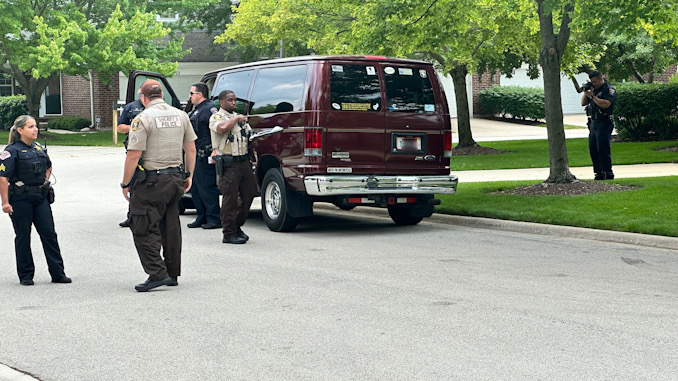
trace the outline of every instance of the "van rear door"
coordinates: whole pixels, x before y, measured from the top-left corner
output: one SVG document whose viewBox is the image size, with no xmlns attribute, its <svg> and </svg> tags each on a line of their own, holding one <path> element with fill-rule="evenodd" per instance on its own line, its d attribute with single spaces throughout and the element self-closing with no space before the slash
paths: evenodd
<svg viewBox="0 0 678 381">
<path fill-rule="evenodd" d="M 329 61 L 325 65 L 325 78 L 329 78 L 329 110 L 327 114 L 325 152 L 328 173 L 377 174 L 385 174 L 384 139 L 385 131 L 382 92 L 378 70 L 376 62 Z"/>
<path fill-rule="evenodd" d="M 182 108 L 181 103 L 165 76 L 159 73 L 133 70 L 129 73 L 126 95 L 126 104 L 127 104 L 139 98 L 137 92 L 141 85 L 145 80 L 152 79 L 162 83 L 164 98 L 165 102 L 179 109 Z"/>
<path fill-rule="evenodd" d="M 419 174 L 423 175 L 448 174 L 449 159 L 444 158 L 444 132 L 450 130 L 450 120 L 445 97 L 432 66 L 425 64 L 385 63 L 380 66 L 383 75 L 386 99 L 385 116 L 385 169 L 387 174 Z"/>
</svg>

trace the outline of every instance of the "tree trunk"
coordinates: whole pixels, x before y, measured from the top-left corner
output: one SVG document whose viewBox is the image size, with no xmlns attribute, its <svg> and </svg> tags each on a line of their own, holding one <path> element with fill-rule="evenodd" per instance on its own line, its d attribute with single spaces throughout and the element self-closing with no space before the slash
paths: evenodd
<svg viewBox="0 0 678 381">
<path fill-rule="evenodd" d="M 42 95 L 47 87 L 51 78 L 46 78 L 42 77 L 37 79 L 31 76 L 29 72 L 24 72 L 14 65 L 10 65 L 13 78 L 18 82 L 26 97 L 28 112 L 36 121 L 39 121 L 39 115 Z"/>
<path fill-rule="evenodd" d="M 473 139 L 470 123 L 470 110 L 466 85 L 466 76 L 468 73 L 468 68 L 464 65 L 457 65 L 449 72 L 453 80 L 457 110 L 457 124 L 459 137 L 459 141 L 456 147 L 454 148 L 475 147 L 479 145 Z"/>
<path fill-rule="evenodd" d="M 569 37 L 569 17 L 564 15 L 559 34 L 555 35 L 553 27 L 552 14 L 545 14 L 543 0 L 537 0 L 540 23 L 542 46 L 539 57 L 539 61 L 543 71 L 544 79 L 544 93 L 549 153 L 550 174 L 545 183 L 565 183 L 575 181 L 576 177 L 569 172 L 569 167 L 563 121 L 560 79 L 561 60 Z M 568 6 L 564 8 L 566 15 Z"/>
</svg>

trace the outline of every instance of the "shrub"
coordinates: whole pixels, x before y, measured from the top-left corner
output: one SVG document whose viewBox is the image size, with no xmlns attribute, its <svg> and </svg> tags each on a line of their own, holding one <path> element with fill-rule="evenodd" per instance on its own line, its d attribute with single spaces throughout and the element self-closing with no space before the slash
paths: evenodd
<svg viewBox="0 0 678 381">
<path fill-rule="evenodd" d="M 499 115 L 503 117 L 510 116 L 514 118 L 539 120 L 545 118 L 544 93 L 543 89 L 512 86 L 494 86 L 479 92 L 479 100 L 481 107 L 484 111 L 493 115 Z"/>
<path fill-rule="evenodd" d="M 88 119 L 80 117 L 74 116 L 67 116 L 51 119 L 48 122 L 48 128 L 53 129 L 60 129 L 72 131 L 78 131 L 86 127 L 90 127 L 91 123 Z"/>
<path fill-rule="evenodd" d="M 678 137 L 678 83 L 674 84 L 655 83 L 649 84 L 643 84 L 632 82 L 615 85 L 618 93 L 614 111 L 615 123 L 620 139 L 636 141 L 641 140 L 669 140 Z"/>
<path fill-rule="evenodd" d="M 5 130 L 9 130 L 18 116 L 28 114 L 28 110 L 25 95 L 18 95 L 16 96 L 12 96 L 0 97 L 0 129 Z"/>
</svg>

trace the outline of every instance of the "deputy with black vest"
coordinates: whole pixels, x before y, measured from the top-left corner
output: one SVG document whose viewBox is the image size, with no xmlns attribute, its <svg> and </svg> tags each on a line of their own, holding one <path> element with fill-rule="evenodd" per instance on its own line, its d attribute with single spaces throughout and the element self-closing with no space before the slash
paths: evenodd
<svg viewBox="0 0 678 381">
<path fill-rule="evenodd" d="M 249 158 L 248 145 L 251 129 L 245 116 L 235 113 L 237 99 L 235 93 L 229 90 L 224 90 L 219 94 L 220 110 L 210 118 L 210 126 L 214 158 L 216 162 L 219 188 L 223 195 L 221 210 L 221 220 L 224 243 L 243 244 L 247 242 L 249 238 L 241 229 L 246 221 L 252 202 L 256 194 L 257 185 Z"/>
<path fill-rule="evenodd" d="M 184 193 L 191 188 L 193 171 L 195 163 L 195 148 L 194 141 L 196 137 L 186 113 L 165 103 L 160 83 L 154 80 L 147 80 L 142 83 L 140 99 L 145 108 L 132 122 L 122 184 L 123 194 L 130 203 L 130 226 L 136 248 L 144 270 L 149 276 L 145 283 L 136 285 L 135 289 L 140 292 L 145 292 L 160 286 L 177 286 L 181 270 L 181 250 L 182 242 L 178 203 Z M 137 178 L 133 192 L 129 194 L 129 185 L 136 170 Z M 185 167 L 189 172 L 185 172 L 182 163 L 182 148 L 186 153 Z M 163 249 L 163 258 L 159 252 Z"/>
<path fill-rule="evenodd" d="M 52 163 L 44 148 L 34 141 L 38 138 L 38 129 L 35 119 L 27 115 L 22 115 L 16 119 L 10 133 L 10 143 L 0 155 L 0 192 L 3 212 L 10 215 L 16 236 L 15 241 L 15 250 L 18 274 L 21 285 L 32 285 L 35 270 L 30 243 L 32 225 L 34 225 L 40 237 L 51 277 L 53 283 L 71 283 L 71 279 L 65 275 L 63 261 L 57 239 L 52 212 L 50 205 L 54 200 L 54 194 L 49 181 L 52 169 Z"/>
</svg>

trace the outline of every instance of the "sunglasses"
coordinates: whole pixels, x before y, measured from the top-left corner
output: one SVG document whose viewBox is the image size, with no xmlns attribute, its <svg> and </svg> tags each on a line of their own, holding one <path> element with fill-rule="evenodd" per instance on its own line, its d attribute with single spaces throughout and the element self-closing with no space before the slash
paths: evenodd
<svg viewBox="0 0 678 381">
<path fill-rule="evenodd" d="M 200 94 L 200 92 L 196 92 L 190 91 L 191 96 L 192 95 L 196 94 Z"/>
</svg>

